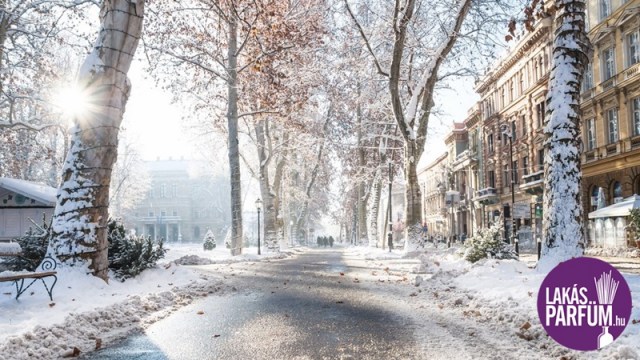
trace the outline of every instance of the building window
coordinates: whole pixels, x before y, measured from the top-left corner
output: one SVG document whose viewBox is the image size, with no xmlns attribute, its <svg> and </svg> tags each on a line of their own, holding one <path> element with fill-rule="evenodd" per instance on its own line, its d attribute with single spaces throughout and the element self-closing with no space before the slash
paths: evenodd
<svg viewBox="0 0 640 360">
<path fill-rule="evenodd" d="M 612 186 L 613 203 L 616 203 L 622 200 L 623 199 L 622 194 L 622 187 L 620 182 L 616 181 L 615 181 Z"/>
<path fill-rule="evenodd" d="M 640 62 L 640 44 L 639 33 L 640 32 L 636 31 L 631 33 L 626 36 L 627 58 L 627 66 L 631 66 L 639 62 Z"/>
<path fill-rule="evenodd" d="M 514 101 L 515 97 L 514 91 L 514 87 L 513 80 L 510 80 L 509 83 L 509 93 L 510 101 Z"/>
<path fill-rule="evenodd" d="M 519 87 L 520 95 L 524 94 L 525 87 L 524 82 L 524 72 L 522 71 L 520 72 L 519 81 Z"/>
<path fill-rule="evenodd" d="M 538 125 L 538 129 L 542 129 L 543 127 L 545 115 L 545 105 L 544 101 L 542 101 L 536 105 L 536 110 Z"/>
<path fill-rule="evenodd" d="M 527 135 L 526 130 L 526 115 L 522 115 L 521 118 L 521 133 L 522 137 L 525 137 Z"/>
<path fill-rule="evenodd" d="M 153 217 L 154 216 L 154 212 L 153 211 L 149 211 L 148 214 L 149 217 Z"/>
<path fill-rule="evenodd" d="M 593 88 L 593 76 L 592 65 L 590 62 L 586 67 L 585 69 L 584 76 L 582 83 L 582 92 L 585 92 Z"/>
<path fill-rule="evenodd" d="M 544 149 L 540 149 L 539 151 L 538 149 L 538 171 L 540 171 L 544 170 Z"/>
<path fill-rule="evenodd" d="M 175 183 L 171 185 L 171 197 L 177 197 L 177 183 L 176 185 Z"/>
<path fill-rule="evenodd" d="M 172 213 L 172 215 L 175 216 L 173 217 L 178 216 L 178 212 L 174 210 Z"/>
<path fill-rule="evenodd" d="M 619 138 L 618 129 L 618 116 L 616 107 L 611 109 L 607 110 L 606 114 L 607 114 L 608 131 L 608 135 L 609 143 L 613 143 L 617 142 Z"/>
<path fill-rule="evenodd" d="M 601 21 L 608 17 L 611 13 L 611 0 L 599 0 L 599 9 L 600 21 Z"/>
<path fill-rule="evenodd" d="M 488 150 L 491 155 L 494 151 L 494 147 L 493 134 L 488 134 L 487 140 L 488 146 Z"/>
<path fill-rule="evenodd" d="M 161 217 L 166 217 L 166 211 L 161 211 Z"/>
<path fill-rule="evenodd" d="M 166 186 L 165 184 L 161 184 L 160 189 L 160 196 L 161 198 L 165 198 L 167 197 L 166 190 Z"/>
<path fill-rule="evenodd" d="M 517 160 L 512 162 L 512 168 L 513 176 L 511 180 L 516 184 L 520 183 L 519 182 L 518 169 L 518 162 Z"/>
<path fill-rule="evenodd" d="M 585 125 L 586 131 L 586 136 L 587 150 L 592 150 L 596 148 L 595 126 L 595 119 L 592 118 L 587 120 Z"/>
<path fill-rule="evenodd" d="M 639 97 L 632 99 L 633 105 L 633 110 L 632 108 L 633 114 L 634 137 L 635 136 L 639 136 L 640 134 L 640 97 Z"/>
<path fill-rule="evenodd" d="M 495 174 L 494 170 L 492 170 L 488 172 L 489 187 L 495 188 Z"/>
<path fill-rule="evenodd" d="M 616 72 L 615 69 L 615 59 L 614 50 L 612 46 L 602 52 L 602 70 L 603 80 L 605 81 L 609 79 L 614 76 Z"/>
<path fill-rule="evenodd" d="M 523 176 L 527 176 L 529 173 L 528 169 L 529 165 L 529 161 L 528 156 L 526 156 L 522 158 Z"/>
<path fill-rule="evenodd" d="M 503 167 L 503 187 L 508 187 L 511 181 L 510 178 L 509 165 L 507 164 L 506 163 Z"/>
</svg>

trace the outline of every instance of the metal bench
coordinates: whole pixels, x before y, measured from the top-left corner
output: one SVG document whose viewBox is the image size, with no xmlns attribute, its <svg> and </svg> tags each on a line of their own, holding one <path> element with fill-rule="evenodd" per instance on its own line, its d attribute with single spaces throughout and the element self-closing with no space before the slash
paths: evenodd
<svg viewBox="0 0 640 360">
<path fill-rule="evenodd" d="M 53 301 L 52 296 L 52 292 L 57 282 L 57 273 L 55 270 L 57 266 L 56 260 L 49 256 L 46 256 L 38 267 L 37 271 L 15 273 L 4 276 L 0 275 L 0 282 L 12 282 L 15 284 L 17 293 L 16 296 L 16 300 L 32 285 L 38 280 L 41 280 L 49 296 L 51 301 Z M 50 287 L 46 283 L 45 278 L 53 277 L 53 282 Z M 0 253 L 0 257 L 5 256 L 18 256 L 21 254 L 12 253 L 6 254 Z"/>
</svg>

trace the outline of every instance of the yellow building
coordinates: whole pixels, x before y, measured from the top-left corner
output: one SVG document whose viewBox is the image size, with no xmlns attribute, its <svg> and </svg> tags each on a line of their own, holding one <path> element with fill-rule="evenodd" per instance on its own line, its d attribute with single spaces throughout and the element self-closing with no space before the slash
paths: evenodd
<svg viewBox="0 0 640 360">
<path fill-rule="evenodd" d="M 602 191 L 606 205 L 618 202 L 624 198 L 640 192 L 640 36 L 639 32 L 640 18 L 640 0 L 629 1 L 619 0 L 591 0 L 588 4 L 589 36 L 593 46 L 593 56 L 585 75 L 581 97 L 583 146 L 582 165 L 583 179 L 582 190 L 585 221 L 588 213 L 596 209 L 598 200 L 598 192 Z M 593 244 L 594 228 L 587 232 Z"/>
<path fill-rule="evenodd" d="M 589 2 L 589 18 L 590 24 L 602 20 L 588 32 L 594 48 L 593 58 L 585 76 L 581 104 L 583 115 L 582 129 L 584 150 L 582 160 L 584 203 L 587 213 L 597 206 L 595 202 L 599 186 L 603 188 L 607 204 L 611 204 L 640 191 L 640 71 L 640 40 L 639 33 L 640 1 L 602 0 Z"/>
</svg>

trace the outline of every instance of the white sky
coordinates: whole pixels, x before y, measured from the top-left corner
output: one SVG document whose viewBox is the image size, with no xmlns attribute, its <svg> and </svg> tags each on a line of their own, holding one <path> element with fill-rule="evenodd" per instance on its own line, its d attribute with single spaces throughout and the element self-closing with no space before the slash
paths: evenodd
<svg viewBox="0 0 640 360">
<path fill-rule="evenodd" d="M 139 144 L 138 150 L 144 160 L 167 159 L 171 156 L 175 159 L 180 157 L 193 158 L 194 150 L 188 135 L 181 125 L 181 108 L 177 105 L 171 104 L 171 98 L 170 94 L 156 87 L 152 78 L 145 79 L 146 75 L 139 61 L 135 61 L 132 65 L 129 75 L 132 85 L 132 91 L 126 109 L 123 122 L 127 136 Z"/>
</svg>

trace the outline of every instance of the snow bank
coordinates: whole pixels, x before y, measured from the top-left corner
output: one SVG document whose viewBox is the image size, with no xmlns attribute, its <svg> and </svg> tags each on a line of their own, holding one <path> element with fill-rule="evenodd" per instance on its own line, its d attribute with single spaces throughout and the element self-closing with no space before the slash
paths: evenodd
<svg viewBox="0 0 640 360">
<path fill-rule="evenodd" d="M 58 269 L 58 281 L 53 292 L 54 302 L 50 301 L 39 279 L 19 300 L 15 301 L 15 286 L 11 283 L 0 283 L 0 359 L 48 359 L 69 356 L 78 351 L 85 353 L 110 344 L 163 318 L 179 308 L 190 303 L 196 298 L 223 292 L 226 288 L 220 276 L 200 273 L 193 269 L 171 262 L 185 255 L 215 263 L 249 261 L 285 257 L 286 253 L 259 256 L 252 254 L 231 258 L 228 250 L 204 252 L 199 244 L 169 246 L 167 257 L 155 268 L 146 270 L 137 277 L 121 282 L 112 279 L 108 284 L 98 278 L 86 275 L 77 268 L 64 267 Z"/>
</svg>

